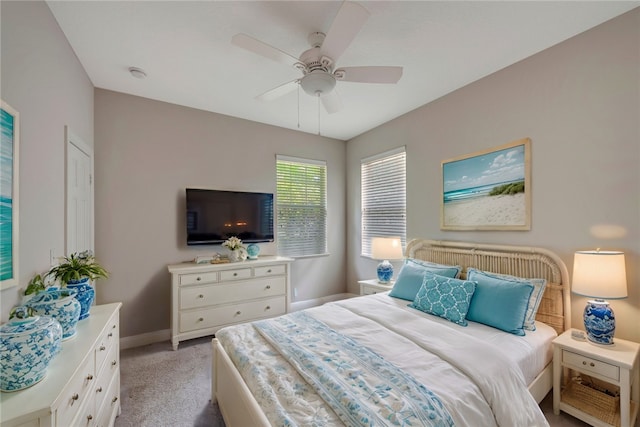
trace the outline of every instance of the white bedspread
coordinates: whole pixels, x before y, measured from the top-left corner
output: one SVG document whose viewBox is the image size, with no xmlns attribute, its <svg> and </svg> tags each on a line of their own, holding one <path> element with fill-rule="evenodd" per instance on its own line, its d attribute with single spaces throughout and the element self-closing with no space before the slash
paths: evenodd
<svg viewBox="0 0 640 427">
<path fill-rule="evenodd" d="M 527 381 L 520 366 L 532 357 L 524 356 L 527 349 L 543 339 L 530 337 L 545 335 L 546 328 L 538 328 L 541 332 L 528 333 L 527 337 L 518 337 L 475 324 L 465 328 L 406 307 L 407 302 L 389 297 L 384 293 L 324 305 L 307 310 L 311 316 L 361 343 L 415 378 L 440 398 L 458 426 L 486 426 L 531 427 L 548 425 L 537 404 L 526 388 Z M 340 421 L 326 404 L 308 387 L 300 376 L 255 330 L 251 323 L 222 329 L 216 335 L 227 352 L 236 365 L 267 416 L 274 425 L 341 425 Z M 509 357 L 500 350 L 503 344 L 509 349 Z M 261 364 L 251 363 L 251 357 L 257 357 Z"/>
</svg>

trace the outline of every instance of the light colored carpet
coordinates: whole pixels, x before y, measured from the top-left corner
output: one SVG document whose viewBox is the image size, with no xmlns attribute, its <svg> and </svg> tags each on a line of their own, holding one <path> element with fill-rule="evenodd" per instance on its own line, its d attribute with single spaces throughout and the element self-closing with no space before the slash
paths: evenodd
<svg viewBox="0 0 640 427">
<path fill-rule="evenodd" d="M 180 343 L 179 350 L 173 351 L 169 342 L 158 343 L 121 351 L 121 391 L 122 413 L 116 420 L 115 427 L 181 427 L 194 426 L 225 427 L 217 405 L 210 405 L 211 357 L 211 337 L 205 337 Z M 567 414 L 554 415 L 552 409 L 552 393 L 541 402 L 541 407 L 551 427 L 586 427 L 586 424 Z"/>
</svg>

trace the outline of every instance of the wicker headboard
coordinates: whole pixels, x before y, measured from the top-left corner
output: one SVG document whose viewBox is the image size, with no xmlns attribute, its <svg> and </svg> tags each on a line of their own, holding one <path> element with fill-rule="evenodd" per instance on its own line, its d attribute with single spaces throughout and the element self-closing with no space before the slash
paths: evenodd
<svg viewBox="0 0 640 427">
<path fill-rule="evenodd" d="M 547 285 L 537 314 L 536 319 L 553 327 L 559 334 L 570 327 L 570 288 L 567 268 L 561 259 L 551 251 L 542 248 L 532 247 L 500 245 L 450 241 L 440 241 L 420 239 L 414 239 L 407 244 L 405 255 L 408 257 L 442 264 L 462 266 L 462 278 L 466 277 L 467 268 L 472 267 L 480 270 L 526 278 L 543 278 L 547 280 Z"/>
</svg>

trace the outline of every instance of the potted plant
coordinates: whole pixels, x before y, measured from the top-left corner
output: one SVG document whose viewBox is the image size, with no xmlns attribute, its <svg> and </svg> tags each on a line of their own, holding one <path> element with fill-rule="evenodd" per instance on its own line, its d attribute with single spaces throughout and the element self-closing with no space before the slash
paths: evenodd
<svg viewBox="0 0 640 427">
<path fill-rule="evenodd" d="M 80 303 L 82 308 L 80 316 L 80 320 L 89 316 L 89 309 L 95 297 L 95 291 L 88 281 L 108 277 L 108 272 L 96 260 L 92 252 L 87 250 L 87 251 L 72 253 L 67 257 L 63 257 L 63 262 L 51 269 L 47 274 L 55 280 L 60 282 L 61 287 L 66 287 L 77 290 L 76 297 Z"/>
<path fill-rule="evenodd" d="M 229 255 L 229 259 L 231 262 L 244 261 L 247 256 L 246 250 L 241 241 L 238 237 L 232 236 L 222 243 L 222 246 L 228 248 L 230 252 Z"/>
</svg>

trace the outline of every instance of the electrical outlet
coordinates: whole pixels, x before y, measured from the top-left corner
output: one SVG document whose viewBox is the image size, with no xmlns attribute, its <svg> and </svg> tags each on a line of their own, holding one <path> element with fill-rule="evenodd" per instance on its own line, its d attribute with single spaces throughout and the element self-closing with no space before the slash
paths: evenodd
<svg viewBox="0 0 640 427">
<path fill-rule="evenodd" d="M 297 288 L 295 288 L 293 289 L 294 297 L 295 298 L 297 298 L 297 293 L 298 295 Z"/>
<path fill-rule="evenodd" d="M 53 267 L 59 264 L 56 256 L 55 255 L 56 251 L 53 247 L 51 250 L 50 248 L 50 266 Z"/>
</svg>

